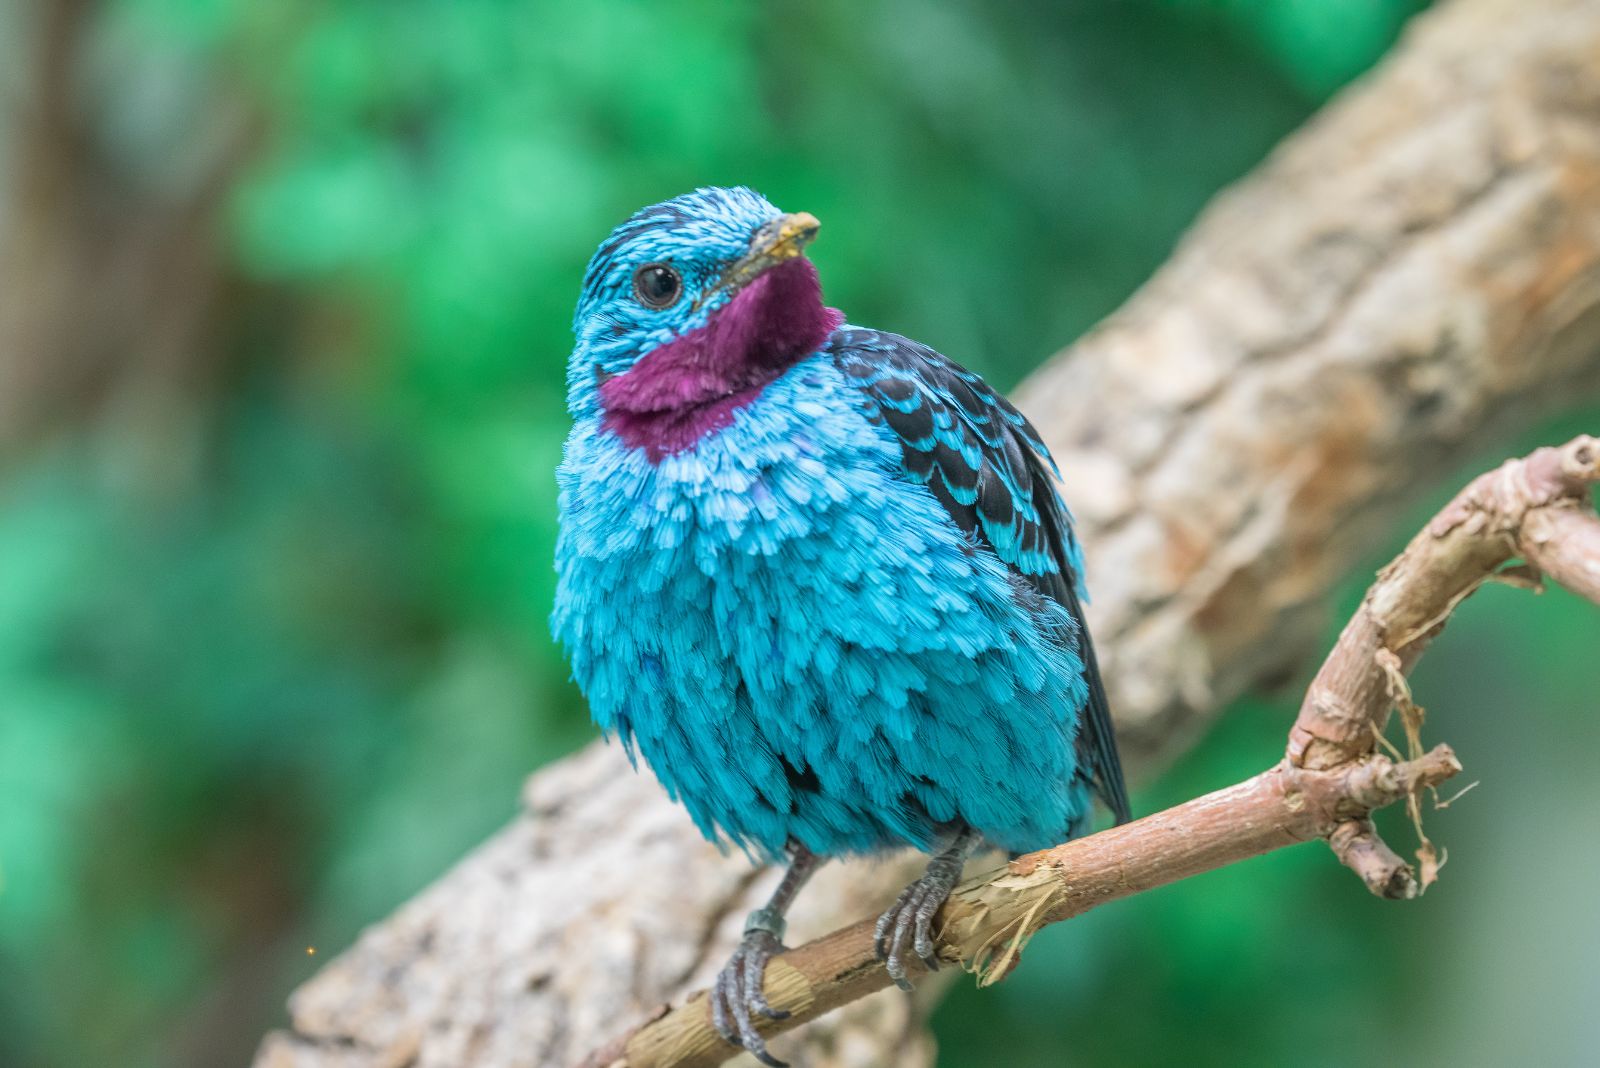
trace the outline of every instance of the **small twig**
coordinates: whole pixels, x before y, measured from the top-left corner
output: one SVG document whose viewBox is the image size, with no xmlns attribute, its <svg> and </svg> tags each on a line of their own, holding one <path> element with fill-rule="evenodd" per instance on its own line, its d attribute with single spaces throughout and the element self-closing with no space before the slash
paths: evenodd
<svg viewBox="0 0 1600 1068">
<path fill-rule="evenodd" d="M 1463 796 L 1480 785 L 1480 781 L 1476 780 L 1459 789 L 1447 799 L 1436 799 L 1434 805 L 1435 810 L 1442 810 L 1448 808 Z"/>
</svg>

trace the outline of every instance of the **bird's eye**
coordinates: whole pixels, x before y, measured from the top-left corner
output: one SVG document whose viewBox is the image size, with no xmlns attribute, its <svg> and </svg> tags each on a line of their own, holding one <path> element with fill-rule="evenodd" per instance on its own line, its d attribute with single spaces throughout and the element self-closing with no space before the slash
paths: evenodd
<svg viewBox="0 0 1600 1068">
<path fill-rule="evenodd" d="M 654 263 L 645 265 L 635 270 L 633 285 L 635 295 L 640 302 L 651 308 L 664 309 L 674 304 L 682 294 L 682 281 L 678 272 L 666 264 Z"/>
</svg>

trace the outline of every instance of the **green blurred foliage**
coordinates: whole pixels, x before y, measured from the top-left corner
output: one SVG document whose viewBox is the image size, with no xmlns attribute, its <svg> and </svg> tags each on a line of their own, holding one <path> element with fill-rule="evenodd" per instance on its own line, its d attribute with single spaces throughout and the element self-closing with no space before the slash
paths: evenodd
<svg viewBox="0 0 1600 1068">
<path fill-rule="evenodd" d="M 243 113 L 255 134 L 217 230 L 230 284 L 209 383 L 99 408 L 0 467 L 0 1055 L 16 1065 L 239 1063 L 317 961 L 425 883 L 510 814 L 521 776 L 592 735 L 546 629 L 570 311 L 588 252 L 630 210 L 700 184 L 746 183 L 826 223 L 815 253 L 830 297 L 856 320 L 918 336 L 1007 385 L 1118 304 L 1156 266 L 1205 200 L 1382 53 L 1417 4 L 1407 0 L 1141 0 L 985 6 L 976 0 L 668 5 L 616 0 L 562 5 L 514 0 L 113 0 L 100 9 L 85 72 L 106 164 L 141 189 L 181 189 L 219 114 Z M 1418 679 L 1422 698 L 1481 707 L 1490 693 L 1529 716 L 1488 716 L 1468 728 L 1491 786 L 1438 822 L 1465 855 L 1425 907 L 1377 907 L 1317 849 L 1294 850 L 1135 900 L 1040 936 L 1014 979 L 991 993 L 962 987 L 937 1018 L 947 1065 L 993 1064 L 995 1035 L 1009 1036 L 1005 1063 L 1341 1063 L 1400 1047 L 1426 1055 L 1427 1012 L 1508 996 L 1488 979 L 1443 987 L 1415 962 L 1447 955 L 1487 972 L 1449 925 L 1493 922 L 1467 869 L 1494 866 L 1482 843 L 1515 841 L 1516 783 L 1552 754 L 1595 751 L 1584 707 L 1581 607 L 1493 589 L 1468 613 Z M 1221 785 L 1274 760 L 1289 713 L 1282 701 L 1249 703 L 1138 803 L 1145 810 Z M 1530 1019 L 1552 1010 L 1522 993 Z"/>
</svg>

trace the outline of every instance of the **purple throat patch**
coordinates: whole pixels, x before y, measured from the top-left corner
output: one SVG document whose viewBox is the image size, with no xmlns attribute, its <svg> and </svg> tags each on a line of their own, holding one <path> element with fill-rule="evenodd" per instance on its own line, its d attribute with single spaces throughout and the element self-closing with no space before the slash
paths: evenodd
<svg viewBox="0 0 1600 1068">
<path fill-rule="evenodd" d="M 689 448 L 706 435 L 730 425 L 737 410 L 755 400 L 763 389 L 796 363 L 818 350 L 844 320 L 842 313 L 822 303 L 820 282 L 813 264 L 802 256 L 775 266 L 746 285 L 701 328 L 679 336 L 647 353 L 629 370 L 606 380 L 599 386 L 605 425 L 631 447 L 643 447 L 652 463 Z"/>
</svg>

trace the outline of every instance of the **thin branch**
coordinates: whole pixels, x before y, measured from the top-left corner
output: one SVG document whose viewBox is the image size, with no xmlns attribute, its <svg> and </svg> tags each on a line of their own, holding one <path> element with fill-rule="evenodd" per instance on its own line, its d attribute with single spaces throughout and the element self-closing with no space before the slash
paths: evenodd
<svg viewBox="0 0 1600 1068">
<path fill-rule="evenodd" d="M 1408 673 L 1456 605 L 1516 557 L 1523 556 L 1575 591 L 1600 604 L 1600 522 L 1594 514 L 1588 487 L 1600 477 L 1600 441 L 1585 434 L 1558 448 L 1543 448 L 1472 480 L 1380 574 L 1311 684 L 1290 735 L 1289 758 L 1297 765 L 1315 768 L 1339 764 L 1371 750 L 1374 726 L 1381 730 L 1393 702 L 1389 673 L 1373 668 L 1382 650 L 1392 652 L 1400 673 Z"/>
<path fill-rule="evenodd" d="M 1460 764 L 1445 744 L 1399 762 L 1373 751 L 1404 676 L 1461 601 L 1511 559 L 1523 555 L 1555 579 L 1600 603 L 1600 519 L 1592 510 L 1588 487 L 1600 478 L 1600 441 L 1584 435 L 1561 447 L 1541 449 L 1472 481 L 1381 573 L 1311 684 L 1293 729 L 1283 762 L 1243 782 L 1140 820 L 1024 857 L 962 884 L 941 912 L 940 959 L 965 962 L 987 983 L 1005 977 L 1034 931 L 1102 904 L 1277 849 L 1320 837 L 1379 897 L 1408 899 L 1422 892 L 1439 864 L 1424 837 L 1422 878 L 1379 837 L 1369 817 L 1374 810 L 1415 797 L 1460 772 Z M 763 1026 L 764 1033 L 778 1034 L 890 984 L 874 952 L 870 917 L 784 954 L 770 964 L 765 989 L 769 1003 L 791 1015 Z M 589 1056 L 583 1068 L 708 1068 L 738 1053 L 711 1029 L 703 991 Z"/>
</svg>

